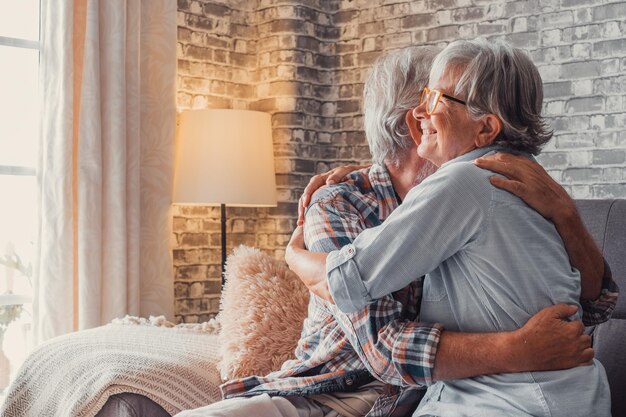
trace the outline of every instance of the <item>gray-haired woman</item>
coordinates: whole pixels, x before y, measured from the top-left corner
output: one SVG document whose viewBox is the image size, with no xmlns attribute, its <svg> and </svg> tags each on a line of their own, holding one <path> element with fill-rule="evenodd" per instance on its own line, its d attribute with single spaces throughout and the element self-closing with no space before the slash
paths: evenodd
<svg viewBox="0 0 626 417">
<path fill-rule="evenodd" d="M 535 154 L 552 137 L 541 116 L 542 82 L 536 67 L 524 53 L 505 44 L 476 40 L 453 42 L 438 55 L 431 70 L 430 85 L 413 115 L 421 122 L 422 134 L 417 153 L 441 168 L 409 193 L 403 203 L 381 226 L 365 231 L 350 245 L 327 255 L 306 252 L 295 235 L 287 251 L 287 262 L 312 291 L 335 302 L 345 312 L 356 311 L 375 299 L 406 286 L 413 277 L 426 273 L 421 310 L 421 321 L 442 323 L 447 330 L 469 332 L 511 331 L 521 327 L 532 315 L 544 307 L 558 303 L 579 304 L 580 274 L 570 266 L 568 255 L 554 225 L 511 194 L 492 186 L 489 180 L 492 173 L 478 168 L 472 161 L 497 150 Z M 449 381 L 439 381 L 431 385 L 414 416 L 610 416 L 610 395 L 604 368 L 594 359 L 587 366 L 558 371 L 499 374 Z"/>
</svg>

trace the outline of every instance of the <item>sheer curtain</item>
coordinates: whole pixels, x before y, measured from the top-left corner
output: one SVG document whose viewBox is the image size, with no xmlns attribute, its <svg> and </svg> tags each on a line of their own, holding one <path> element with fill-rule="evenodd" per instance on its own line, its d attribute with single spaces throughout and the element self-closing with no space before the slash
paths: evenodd
<svg viewBox="0 0 626 417">
<path fill-rule="evenodd" d="M 126 314 L 136 315 L 163 314 L 171 318 L 173 313 L 173 286 L 170 243 L 171 222 L 170 218 L 175 128 L 176 27 L 176 2 L 171 0 L 42 0 L 42 33 L 41 74 L 43 97 L 41 141 L 38 175 L 40 190 L 39 206 L 41 219 L 34 303 L 35 339 L 40 341 L 69 332 L 101 325 Z"/>
</svg>

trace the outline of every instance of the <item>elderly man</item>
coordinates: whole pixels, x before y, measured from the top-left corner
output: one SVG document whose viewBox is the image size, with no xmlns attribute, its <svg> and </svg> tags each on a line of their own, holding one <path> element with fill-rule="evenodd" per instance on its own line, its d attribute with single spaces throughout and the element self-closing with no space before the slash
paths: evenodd
<svg viewBox="0 0 626 417">
<path fill-rule="evenodd" d="M 571 268 L 567 249 L 553 224 L 511 194 L 493 187 L 486 172 L 472 162 L 477 158 L 499 150 L 536 154 L 551 135 L 540 115 L 542 101 L 541 80 L 535 67 L 524 53 L 507 45 L 478 40 L 452 43 L 439 54 L 432 69 L 429 88 L 425 88 L 421 103 L 414 113 L 421 122 L 421 136 L 417 141 L 419 154 L 441 168 L 407 195 L 402 205 L 380 226 L 364 231 L 350 244 L 329 254 L 304 251 L 301 229 L 296 231 L 287 250 L 287 262 L 315 294 L 338 305 L 343 312 L 356 312 L 344 318 L 337 312 L 335 318 L 356 328 L 354 346 L 363 346 L 361 353 L 375 374 L 383 380 L 405 384 L 419 384 L 423 378 L 412 337 L 415 332 L 405 327 L 407 322 L 389 315 L 373 323 L 364 319 L 363 310 L 371 309 L 371 302 L 412 282 L 410 274 L 425 275 L 420 315 L 423 320 L 443 323 L 446 329 L 438 347 L 443 348 L 443 337 L 449 330 L 483 332 L 515 331 L 543 307 L 558 302 L 577 304 L 581 295 L 597 295 L 599 283 Z M 608 415 L 610 402 L 606 377 L 600 363 L 590 359 L 588 366 L 549 372 L 529 372 L 512 366 L 507 373 L 469 378 L 478 374 L 471 372 L 465 377 L 438 374 L 439 356 L 434 371 L 437 382 L 431 386 L 415 415 L 494 415 Z M 373 327 L 375 332 L 361 331 Z"/>
<path fill-rule="evenodd" d="M 227 400 L 196 410 L 181 413 L 180 416 L 250 415 L 265 416 L 317 415 L 322 416 L 405 415 L 413 410 L 422 393 L 414 388 L 399 389 L 373 380 L 368 371 L 378 366 L 363 363 L 362 359 L 368 360 L 357 340 L 354 328 L 346 320 L 335 320 L 335 308 L 313 295 L 296 354 L 296 360 L 285 363 L 281 370 L 262 378 L 252 377 L 227 383 L 222 388 Z M 351 242 L 362 230 L 379 224 L 395 209 L 411 188 L 432 171 L 432 167 L 417 157 L 405 123 L 405 115 L 419 100 L 420 88 L 426 84 L 431 61 L 436 51 L 428 48 L 409 48 L 384 56 L 374 67 L 365 88 L 365 121 L 367 134 L 376 164 L 372 168 L 351 174 L 349 182 L 325 189 L 318 194 L 306 217 L 308 246 L 314 250 L 327 252 Z M 460 377 L 509 370 L 513 365 L 522 369 L 553 369 L 574 366 L 590 359 L 588 337 L 580 335 L 581 323 L 564 323 L 559 318 L 572 314 L 571 307 L 558 306 L 540 313 L 518 332 L 486 335 L 442 332 L 439 325 L 414 323 L 419 306 L 420 286 L 416 283 L 363 311 L 361 317 L 372 322 L 396 318 L 407 321 L 401 326 L 414 330 L 410 338 L 416 360 L 415 379 L 426 383 L 432 380 L 433 368 L 445 376 Z M 555 344 L 567 339 L 565 355 Z"/>
</svg>

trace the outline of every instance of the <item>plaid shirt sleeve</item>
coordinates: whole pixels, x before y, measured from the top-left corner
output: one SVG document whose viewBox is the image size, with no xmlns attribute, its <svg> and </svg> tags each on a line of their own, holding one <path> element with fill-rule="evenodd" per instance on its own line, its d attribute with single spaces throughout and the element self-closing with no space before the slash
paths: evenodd
<svg viewBox="0 0 626 417">
<path fill-rule="evenodd" d="M 422 288 L 415 282 L 409 286 L 393 294 L 379 299 L 358 312 L 344 315 L 336 306 L 330 306 L 337 321 L 366 367 L 376 378 L 384 382 L 398 386 L 426 386 L 431 384 L 436 352 L 442 329 L 441 326 L 410 321 L 416 319 Z M 305 220 L 305 242 L 310 251 L 327 252 L 352 242 L 365 227 L 362 217 L 350 203 L 341 198 L 335 198 L 330 201 L 318 202 L 308 208 Z"/>
<path fill-rule="evenodd" d="M 583 322 L 585 326 L 593 326 L 605 322 L 611 317 L 616 305 L 619 292 L 619 289 L 612 277 L 611 269 L 605 259 L 604 262 L 604 274 L 601 292 L 600 296 L 594 300 L 581 300 L 581 304 L 583 309 Z"/>
</svg>

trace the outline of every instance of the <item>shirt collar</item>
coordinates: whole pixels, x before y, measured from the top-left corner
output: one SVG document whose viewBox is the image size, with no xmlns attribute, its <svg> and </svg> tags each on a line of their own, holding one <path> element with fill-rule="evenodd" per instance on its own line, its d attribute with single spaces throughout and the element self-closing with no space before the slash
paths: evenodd
<svg viewBox="0 0 626 417">
<path fill-rule="evenodd" d="M 446 162 L 439 167 L 442 168 L 446 166 L 457 162 L 461 162 L 472 161 L 488 154 L 492 154 L 501 151 L 508 150 L 502 146 L 496 145 L 492 145 L 484 147 L 478 148 L 464 154 Z"/>
<path fill-rule="evenodd" d="M 387 218 L 391 212 L 397 208 L 399 204 L 390 176 L 386 167 L 383 165 L 374 163 L 370 168 L 368 177 L 377 199 L 379 205 L 378 210 L 379 217 L 382 221 Z"/>
</svg>

